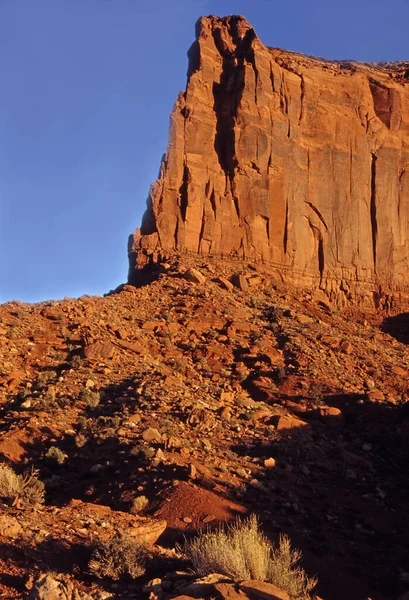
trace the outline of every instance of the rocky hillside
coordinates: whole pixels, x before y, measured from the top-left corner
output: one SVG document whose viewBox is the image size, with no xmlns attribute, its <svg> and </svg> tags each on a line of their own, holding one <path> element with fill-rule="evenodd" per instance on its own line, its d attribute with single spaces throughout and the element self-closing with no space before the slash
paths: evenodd
<svg viewBox="0 0 409 600">
<path fill-rule="evenodd" d="M 321 288 L 340 306 L 352 301 L 369 306 L 389 303 L 391 292 L 397 301 L 408 291 L 409 245 L 409 62 L 386 65 L 332 62 L 264 46 L 249 23 L 241 16 L 221 18 L 212 16 L 199 19 L 195 40 L 189 51 L 188 81 L 185 92 L 180 94 L 172 113 L 168 149 L 162 163 L 158 180 L 153 184 L 141 228 L 130 239 L 130 282 L 136 281 L 138 269 L 146 263 L 160 261 L 173 250 L 194 252 L 200 255 L 244 258 L 268 264 L 282 277 L 305 288 Z"/>
<path fill-rule="evenodd" d="M 189 565 L 174 548 L 181 537 L 240 515 L 257 514 L 267 536 L 274 541 L 284 532 L 304 554 L 303 565 L 309 575 L 318 575 L 318 594 L 326 600 L 395 600 L 408 591 L 409 535 L 408 430 L 409 317 L 348 309 L 340 313 L 321 291 L 300 293 L 251 263 L 183 257 L 150 268 L 150 275 L 139 288 L 127 286 L 105 297 L 85 297 L 32 305 L 10 302 L 0 307 L 0 460 L 20 475 L 38 478 L 45 486 L 45 502 L 28 485 L 12 500 L 2 497 L 0 519 L 0 589 L 2 598 L 174 598 L 179 597 L 272 598 L 245 586 L 240 590 L 231 583 L 192 584 Z M 118 532 L 149 544 L 151 559 L 145 573 L 135 579 L 98 578 L 88 564 L 97 543 L 112 539 Z M 60 596 L 47 596 L 44 589 L 54 586 L 60 587 Z"/>
</svg>

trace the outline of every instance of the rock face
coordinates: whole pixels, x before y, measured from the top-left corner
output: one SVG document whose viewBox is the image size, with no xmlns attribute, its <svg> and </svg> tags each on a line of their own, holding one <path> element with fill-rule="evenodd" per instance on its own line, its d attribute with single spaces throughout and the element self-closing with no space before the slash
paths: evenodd
<svg viewBox="0 0 409 600">
<path fill-rule="evenodd" d="M 387 67 L 349 62 L 331 62 L 264 46 L 249 23 L 241 16 L 222 17 L 202 17 L 197 23 L 196 39 L 189 51 L 188 81 L 185 93 L 180 93 L 171 116 L 168 150 L 162 161 L 158 180 L 152 185 L 141 227 L 130 238 L 130 282 L 134 282 L 138 269 L 149 263 L 157 262 L 173 251 L 237 258 L 263 263 L 298 285 L 321 288 L 334 298 L 375 300 L 384 293 L 409 291 L 409 63 L 395 63 Z"/>
</svg>

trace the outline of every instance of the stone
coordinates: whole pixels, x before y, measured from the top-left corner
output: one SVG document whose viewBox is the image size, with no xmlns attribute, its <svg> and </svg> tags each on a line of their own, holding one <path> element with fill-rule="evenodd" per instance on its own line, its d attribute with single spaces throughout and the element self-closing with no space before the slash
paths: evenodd
<svg viewBox="0 0 409 600">
<path fill-rule="evenodd" d="M 271 457 L 264 460 L 264 466 L 267 468 L 274 468 L 276 465 L 276 460 L 273 458 Z"/>
<path fill-rule="evenodd" d="M 397 366 L 393 365 L 395 366 L 392 366 L 391 371 L 398 376 L 407 377 L 408 373 L 409 372 L 401 367 Z"/>
<path fill-rule="evenodd" d="M 137 539 L 141 542 L 150 545 L 156 544 L 155 543 L 165 530 L 167 526 L 167 520 L 149 519 L 145 519 L 141 517 L 135 517 L 131 527 L 127 528 L 127 535 Z"/>
<path fill-rule="evenodd" d="M 136 413 L 137 414 L 130 415 L 127 419 L 127 423 L 133 423 L 131 424 L 136 425 L 141 421 L 141 417 L 140 414 Z"/>
<path fill-rule="evenodd" d="M 149 443 L 152 442 L 161 442 L 162 438 L 160 433 L 157 428 L 149 427 L 143 431 L 142 436 L 143 440 Z"/>
<path fill-rule="evenodd" d="M 226 402 L 228 403 L 234 401 L 235 394 L 233 393 L 235 392 L 229 392 L 223 391 L 222 393 L 221 391 L 220 398 L 221 402 Z"/>
<path fill-rule="evenodd" d="M 200 284 L 204 283 L 206 280 L 205 276 L 196 269 L 195 268 L 191 268 L 184 273 L 184 278 L 189 281 L 193 283 Z"/>
<path fill-rule="evenodd" d="M 230 420 L 231 418 L 231 411 L 229 407 L 224 407 L 221 412 L 220 415 L 223 420 Z"/>
<path fill-rule="evenodd" d="M 206 576 L 187 583 L 183 584 L 175 590 L 175 593 L 181 593 L 188 597 L 196 599 L 207 598 L 214 592 L 214 585 L 221 583 L 229 583 L 229 578 L 224 575 L 215 573 L 212 573 Z"/>
<path fill-rule="evenodd" d="M 219 286 L 228 291 L 232 291 L 234 288 L 233 284 L 230 281 L 223 277 L 219 277 L 215 279 L 215 281 Z"/>
<path fill-rule="evenodd" d="M 332 349 L 337 349 L 340 345 L 340 340 L 332 336 L 326 335 L 328 336 L 323 336 L 321 337 L 321 341 L 326 345 Z"/>
<path fill-rule="evenodd" d="M 192 463 L 190 463 L 188 467 L 188 474 L 189 478 L 194 479 L 197 477 L 197 470 L 196 466 Z"/>
<path fill-rule="evenodd" d="M 18 537 L 22 532 L 22 528 L 21 526 L 15 517 L 4 514 L 0 516 L 0 535 L 5 537 L 14 538 Z"/>
<path fill-rule="evenodd" d="M 241 590 L 242 590 L 247 594 L 249 598 L 257 600 L 292 600 L 289 594 L 280 588 L 279 588 L 273 584 L 265 582 L 252 580 L 242 581 L 239 586 Z"/>
<path fill-rule="evenodd" d="M 72 582 L 68 580 L 57 579 L 55 576 L 44 574 L 40 574 L 34 584 L 28 596 L 28 600 L 92 600 L 92 597 L 85 593 L 82 593 L 76 590 Z"/>
<path fill-rule="evenodd" d="M 219 600 L 245 600 L 245 596 L 243 594 L 236 591 L 234 584 L 226 583 L 218 583 L 213 586 Z"/>
<path fill-rule="evenodd" d="M 165 262 L 169 253 L 185 251 L 204 256 L 227 256 L 270 265 L 283 280 L 303 285 L 312 293 L 320 289 L 331 302 L 355 302 L 386 306 L 389 301 L 387 292 L 408 291 L 409 254 L 408 207 L 409 181 L 409 88 L 405 66 L 390 68 L 349 62 L 331 62 L 265 46 L 245 18 L 237 15 L 221 18 L 214 16 L 200 18 L 196 26 L 196 39 L 189 51 L 188 79 L 185 92 L 179 94 L 171 118 L 168 149 L 162 163 L 158 180 L 152 184 L 141 226 L 129 237 L 130 283 L 137 281 L 139 269 L 150 263 Z"/>
<path fill-rule="evenodd" d="M 300 430 L 307 428 L 309 428 L 308 423 L 294 416 L 284 415 L 279 418 L 277 425 L 277 431 L 285 432 L 290 431 L 295 429 Z"/>
<path fill-rule="evenodd" d="M 248 281 L 247 280 L 245 276 L 241 274 L 237 274 L 232 276 L 231 281 L 234 286 L 243 291 L 247 291 L 249 287 Z"/>
<path fill-rule="evenodd" d="M 319 416 L 322 421 L 327 425 L 331 427 L 337 427 L 341 426 L 345 424 L 345 420 L 340 409 L 335 407 L 323 406 L 318 409 Z"/>
<path fill-rule="evenodd" d="M 384 401 L 385 399 L 384 393 L 380 390 L 376 388 L 374 388 L 369 391 L 368 391 L 367 395 L 370 400 L 374 402 Z"/>
<path fill-rule="evenodd" d="M 349 466 L 362 468 L 369 471 L 373 470 L 373 465 L 369 460 L 347 450 L 343 450 L 342 455 L 345 462 Z"/>
<path fill-rule="evenodd" d="M 303 314 L 298 314 L 296 318 L 299 323 L 302 324 L 308 324 L 312 322 L 313 322 L 313 320 L 310 316 Z"/>
<path fill-rule="evenodd" d="M 353 345 L 350 342 L 346 341 L 345 341 L 341 343 L 340 348 L 344 353 L 348 355 L 352 353 L 354 348 L 353 349 Z"/>
<path fill-rule="evenodd" d="M 116 331 L 115 329 L 115 334 L 118 339 L 125 340 L 128 336 L 128 332 L 124 329 L 117 329 Z"/>
<path fill-rule="evenodd" d="M 266 409 L 258 409 L 252 413 L 252 420 L 255 421 L 271 418 L 271 412 Z"/>
<path fill-rule="evenodd" d="M 89 344 L 85 346 L 83 352 L 86 359 L 93 360 L 109 359 L 113 357 L 114 353 L 114 348 L 110 342 L 106 341 L 97 341 Z"/>
<path fill-rule="evenodd" d="M 263 353 L 263 356 L 267 358 L 271 365 L 275 364 L 280 363 L 283 361 L 283 353 L 280 349 L 271 348 Z"/>
</svg>

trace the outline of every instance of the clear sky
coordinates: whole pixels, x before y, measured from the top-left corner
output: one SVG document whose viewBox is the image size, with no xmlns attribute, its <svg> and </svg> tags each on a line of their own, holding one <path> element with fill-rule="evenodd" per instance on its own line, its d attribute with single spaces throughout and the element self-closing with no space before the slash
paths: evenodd
<svg viewBox="0 0 409 600">
<path fill-rule="evenodd" d="M 187 64 L 186 52 L 194 38 L 194 23 L 200 15 L 244 14 L 265 44 L 329 58 L 381 61 L 409 60 L 409 0 L 344 0 L 338 3 L 327 0 L 148 0 L 0 0 L 0 302 L 12 299 L 34 301 L 86 294 L 102 294 L 127 280 L 127 236 L 140 222 L 150 184 L 156 178 L 161 157 L 166 148 L 169 115 L 179 90 L 184 89 Z"/>
</svg>

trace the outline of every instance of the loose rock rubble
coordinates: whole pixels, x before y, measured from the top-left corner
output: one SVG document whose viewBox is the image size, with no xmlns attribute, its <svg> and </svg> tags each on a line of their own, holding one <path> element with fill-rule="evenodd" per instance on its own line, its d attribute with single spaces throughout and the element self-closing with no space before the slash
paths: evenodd
<svg viewBox="0 0 409 600">
<path fill-rule="evenodd" d="M 407 577 L 408 501 L 407 470 L 409 421 L 407 408 L 409 360 L 403 315 L 335 309 L 313 295 L 278 283 L 256 265 L 179 256 L 158 271 L 152 266 L 152 280 L 139 288 L 126 285 L 105 297 L 85 297 L 29 305 L 11 301 L 0 307 L 0 458 L 21 475 L 34 467 L 46 489 L 45 504 L 18 505 L 2 502 L 0 520 L 0 589 L 4 598 L 42 598 L 51 585 L 48 577 L 61 581 L 47 598 L 187 598 L 195 581 L 174 546 L 183 536 L 253 512 L 259 516 L 264 531 L 273 541 L 286 532 L 303 552 L 306 571 L 319 577 L 318 594 L 327 600 L 396 599 L 408 591 Z M 110 539 L 118 532 L 146 543 L 153 558 L 146 574 L 137 580 L 103 581 L 91 575 L 86 566 L 95 543 Z M 266 583 L 211 582 L 210 596 L 225 599 L 275 597 Z M 231 284 L 235 275 L 259 282 L 248 289 Z M 197 283 L 185 275 L 197 271 Z M 150 581 L 157 579 L 156 588 L 148 591 Z"/>
</svg>

